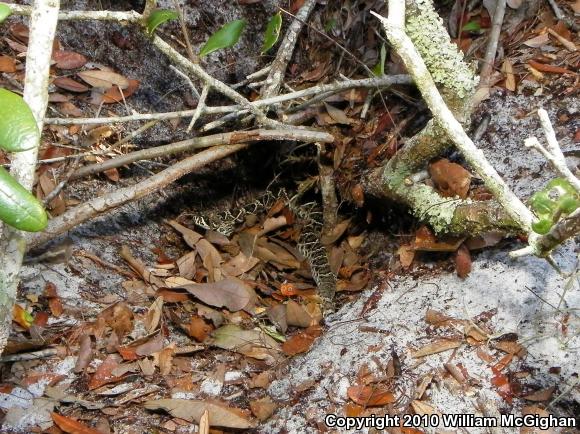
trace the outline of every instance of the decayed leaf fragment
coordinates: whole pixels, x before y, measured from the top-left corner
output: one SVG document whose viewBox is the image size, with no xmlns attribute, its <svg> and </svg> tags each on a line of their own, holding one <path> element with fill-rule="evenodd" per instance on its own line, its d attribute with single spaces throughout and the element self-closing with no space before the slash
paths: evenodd
<svg viewBox="0 0 580 434">
<path fill-rule="evenodd" d="M 462 339 L 457 338 L 457 339 L 440 338 L 426 345 L 411 353 L 413 358 L 418 358 L 438 353 L 452 349 L 457 348 L 462 344 Z"/>
</svg>

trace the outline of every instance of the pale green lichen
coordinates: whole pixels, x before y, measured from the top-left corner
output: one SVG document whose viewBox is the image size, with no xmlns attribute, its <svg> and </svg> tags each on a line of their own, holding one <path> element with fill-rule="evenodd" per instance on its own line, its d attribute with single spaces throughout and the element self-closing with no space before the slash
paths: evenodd
<svg viewBox="0 0 580 434">
<path fill-rule="evenodd" d="M 464 59 L 463 55 L 458 49 L 456 45 L 451 42 L 442 20 L 435 11 L 431 0 L 411 0 L 407 2 L 408 7 L 406 17 L 406 31 L 422 57 L 435 82 L 439 84 L 445 89 L 456 93 L 461 99 L 471 96 L 478 82 L 478 78 Z"/>
<path fill-rule="evenodd" d="M 436 233 L 448 232 L 454 218 L 457 207 L 462 201 L 458 199 L 443 198 L 434 192 L 432 188 L 425 185 L 416 185 L 413 189 L 407 192 L 409 201 L 412 208 L 412 212 L 418 219 L 428 222 Z"/>
</svg>

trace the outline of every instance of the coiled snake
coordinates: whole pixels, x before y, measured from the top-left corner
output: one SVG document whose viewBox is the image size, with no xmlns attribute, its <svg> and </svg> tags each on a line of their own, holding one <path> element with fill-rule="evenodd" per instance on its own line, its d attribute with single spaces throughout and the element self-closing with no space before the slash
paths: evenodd
<svg viewBox="0 0 580 434">
<path fill-rule="evenodd" d="M 325 314 L 334 311 L 334 305 L 333 301 L 336 288 L 336 277 L 331 269 L 326 248 L 321 242 L 322 222 L 322 213 L 316 201 L 303 204 L 299 204 L 299 195 L 290 197 L 284 189 L 280 189 L 276 194 L 268 190 L 264 196 L 242 207 L 212 215 L 198 215 L 193 218 L 195 224 L 203 228 L 213 230 L 228 237 L 234 232 L 236 225 L 244 221 L 247 216 L 270 210 L 278 200 L 282 200 L 294 215 L 301 229 L 297 245 L 299 252 L 307 261 L 310 267 L 312 276 L 317 286 L 317 290 L 322 302 L 322 307 Z"/>
</svg>

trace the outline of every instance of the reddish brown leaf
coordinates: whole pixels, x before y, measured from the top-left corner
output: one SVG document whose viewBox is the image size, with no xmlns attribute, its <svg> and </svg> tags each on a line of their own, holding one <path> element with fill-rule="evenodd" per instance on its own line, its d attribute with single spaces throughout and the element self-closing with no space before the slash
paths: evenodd
<svg viewBox="0 0 580 434">
<path fill-rule="evenodd" d="M 61 50 L 53 52 L 52 58 L 56 63 L 56 67 L 66 70 L 79 68 L 85 65 L 87 61 L 86 57 L 81 54 L 71 51 Z"/>
<path fill-rule="evenodd" d="M 60 429 L 66 433 L 73 434 L 102 434 L 99 430 L 93 429 L 78 421 L 68 417 L 61 415 L 57 413 L 53 412 L 51 415 L 54 422 Z"/>
<path fill-rule="evenodd" d="M 126 89 L 122 90 L 117 86 L 112 87 L 107 90 L 103 96 L 103 103 L 110 104 L 120 102 L 129 97 L 137 90 L 140 84 L 140 80 L 128 79 L 129 83 Z"/>
<path fill-rule="evenodd" d="M 381 406 L 395 402 L 395 396 L 385 385 L 364 385 L 362 386 L 352 386 L 348 388 L 347 393 L 348 397 L 356 404 L 366 407 L 373 406 Z"/>
<path fill-rule="evenodd" d="M 157 297 L 162 296 L 165 303 L 173 303 L 184 302 L 190 300 L 190 296 L 186 293 L 174 291 L 167 289 L 159 289 L 156 294 Z"/>
<path fill-rule="evenodd" d="M 63 89 L 68 90 L 72 92 L 76 92 L 80 93 L 88 91 L 89 87 L 74 80 L 68 77 L 58 77 L 53 80 L 54 85 Z"/>
<path fill-rule="evenodd" d="M 252 401 L 250 403 L 250 407 L 252 412 L 257 419 L 263 422 L 270 418 L 278 406 L 272 401 L 270 397 L 266 396 L 266 397 Z"/>
<path fill-rule="evenodd" d="M 15 22 L 17 23 L 12 24 L 9 29 L 11 35 L 20 41 L 26 44 L 28 43 L 29 35 L 29 27 L 24 24 L 19 22 Z"/>
<path fill-rule="evenodd" d="M 212 331 L 212 327 L 208 324 L 200 317 L 194 314 L 191 318 L 190 322 L 187 327 L 188 334 L 199 342 L 204 342 Z"/>
<path fill-rule="evenodd" d="M 575 75 L 576 73 L 565 68 L 553 65 L 544 64 L 533 60 L 528 60 L 528 64 L 536 70 L 542 72 L 560 74 L 570 74 Z"/>
<path fill-rule="evenodd" d="M 463 279 L 467 277 L 471 271 L 472 267 L 472 263 L 470 253 L 468 248 L 463 244 L 459 248 L 456 253 L 455 258 L 456 271 L 458 276 Z"/>
<path fill-rule="evenodd" d="M 14 59 L 8 56 L 6 56 L 2 55 L 1 57 L 0 55 L 0 72 L 7 73 L 12 73 L 16 72 L 16 64 Z"/>
<path fill-rule="evenodd" d="M 289 339 L 282 345 L 282 349 L 284 353 L 291 356 L 302 353 L 307 352 L 313 344 L 315 339 L 322 333 L 320 326 L 313 326 L 308 328 L 302 332 L 297 334 L 293 336 Z"/>
<path fill-rule="evenodd" d="M 534 401 L 539 402 L 546 401 L 551 399 L 555 390 L 555 386 L 550 386 L 552 387 L 545 388 L 523 396 L 523 398 L 529 401 Z"/>
<path fill-rule="evenodd" d="M 111 372 L 120 365 L 117 360 L 118 356 L 112 355 L 108 355 L 105 359 L 98 367 L 95 373 L 91 378 L 89 382 L 89 389 L 92 390 L 107 384 L 120 381 L 123 377 L 116 376 Z"/>
<path fill-rule="evenodd" d="M 450 197 L 459 196 L 460 198 L 465 199 L 469 190 L 471 179 L 470 173 L 459 164 L 453 163 L 446 159 L 441 159 L 429 165 L 429 172 L 434 183 L 441 195 L 445 197 Z"/>
</svg>

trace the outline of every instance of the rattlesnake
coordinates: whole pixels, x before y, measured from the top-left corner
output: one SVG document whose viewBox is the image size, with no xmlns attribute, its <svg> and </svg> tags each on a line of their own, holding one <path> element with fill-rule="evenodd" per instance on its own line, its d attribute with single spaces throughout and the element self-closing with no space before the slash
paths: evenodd
<svg viewBox="0 0 580 434">
<path fill-rule="evenodd" d="M 322 213 L 316 201 L 303 204 L 299 203 L 299 195 L 290 197 L 285 189 L 280 189 L 276 194 L 268 189 L 262 197 L 244 206 L 231 210 L 227 210 L 216 214 L 198 215 L 194 216 L 193 220 L 195 224 L 205 229 L 211 229 L 228 237 L 234 232 L 236 225 L 244 221 L 246 216 L 253 215 L 269 211 L 277 201 L 283 200 L 295 217 L 301 228 L 300 234 L 297 245 L 299 251 L 309 263 L 312 276 L 317 286 L 318 293 L 322 300 L 322 306 L 325 314 L 334 310 L 333 300 L 336 288 L 336 277 L 331 269 L 326 248 L 321 244 L 322 221 Z"/>
</svg>

